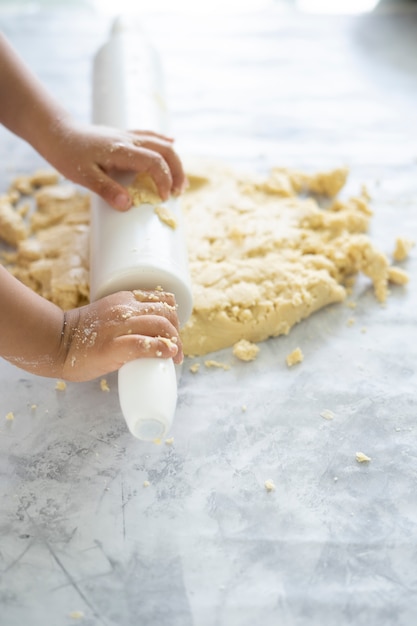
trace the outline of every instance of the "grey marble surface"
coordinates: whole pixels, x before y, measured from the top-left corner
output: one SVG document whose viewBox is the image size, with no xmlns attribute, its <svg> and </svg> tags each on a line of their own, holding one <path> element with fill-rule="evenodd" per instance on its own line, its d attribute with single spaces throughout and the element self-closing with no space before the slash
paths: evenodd
<svg viewBox="0 0 417 626">
<path fill-rule="evenodd" d="M 338 625 L 411 626 L 417 621 L 417 550 L 416 251 L 404 265 L 412 278 L 407 288 L 393 287 L 386 307 L 376 303 L 366 279 L 359 280 L 354 297 L 358 307 L 353 311 L 344 305 L 329 307 L 297 326 L 288 336 L 262 343 L 260 357 L 252 364 L 238 363 L 227 350 L 213 356 L 233 366 L 227 371 L 202 369 L 194 376 L 184 364 L 171 446 L 137 442 L 128 433 L 119 409 L 115 375 L 108 377 L 111 393 L 101 391 L 98 382 L 68 385 L 66 392 L 55 391 L 55 381 L 38 378 L 0 362 L 0 626 L 65 626 L 76 622 L 90 626 L 271 626 Z M 389 254 L 397 235 L 417 236 L 417 10 L 352 18 L 299 16 L 276 9 L 224 19 L 149 15 L 145 24 L 163 56 L 175 134 L 182 152 L 220 157 L 232 163 L 262 169 L 275 164 L 317 169 L 346 163 L 352 169 L 347 191 L 356 192 L 365 182 L 373 197 L 372 238 Z M 108 32 L 109 18 L 89 12 L 36 12 L 0 14 L 0 26 L 47 85 L 79 119 L 89 119 L 91 57 Z M 18 171 L 31 171 L 42 162 L 29 147 L 2 129 L 0 133 L 0 181 L 3 189 Z M 302 346 L 305 362 L 289 370 L 284 357 L 295 347 Z M 357 450 L 373 457 L 369 465 L 355 462 Z M 277 490 L 267 494 L 263 482 L 273 479 Z M 330 422 L 319 415 L 326 408 L 336 416 Z M 10 410 L 16 415 L 12 423 L 4 419 Z"/>
</svg>

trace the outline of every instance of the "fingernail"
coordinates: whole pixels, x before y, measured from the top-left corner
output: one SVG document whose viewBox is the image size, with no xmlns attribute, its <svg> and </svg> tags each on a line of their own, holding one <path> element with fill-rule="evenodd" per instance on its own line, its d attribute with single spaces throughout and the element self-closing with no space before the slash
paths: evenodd
<svg viewBox="0 0 417 626">
<path fill-rule="evenodd" d="M 114 203 L 117 209 L 122 210 L 126 210 L 130 208 L 131 204 L 131 200 L 129 196 L 121 193 L 117 195 L 114 201 Z"/>
</svg>

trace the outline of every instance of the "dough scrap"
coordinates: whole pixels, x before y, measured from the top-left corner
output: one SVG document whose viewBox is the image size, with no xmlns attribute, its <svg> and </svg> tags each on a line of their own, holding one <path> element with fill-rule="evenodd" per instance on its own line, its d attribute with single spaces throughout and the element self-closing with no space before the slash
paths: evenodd
<svg viewBox="0 0 417 626">
<path fill-rule="evenodd" d="M 205 367 L 210 368 L 215 368 L 222 369 L 226 371 L 231 370 L 230 365 L 214 360 L 205 360 L 204 363 Z"/>
<path fill-rule="evenodd" d="M 267 492 L 270 492 L 275 491 L 276 487 L 273 480 L 271 479 L 267 479 L 264 484 L 264 486 Z"/>
<path fill-rule="evenodd" d="M 287 355 L 286 360 L 288 367 L 291 367 L 302 362 L 304 358 L 302 351 L 298 346 L 297 348 L 293 350 L 290 354 Z"/>
<path fill-rule="evenodd" d="M 408 257 L 411 250 L 414 247 L 415 243 L 414 241 L 405 237 L 397 237 L 395 244 L 395 248 L 393 254 L 393 260 L 400 262 L 404 260 Z"/>
<path fill-rule="evenodd" d="M 100 387 L 102 391 L 109 392 L 110 390 L 109 386 L 108 385 L 107 380 L 104 378 L 100 380 Z"/>
<path fill-rule="evenodd" d="M 258 355 L 260 350 L 259 346 L 245 339 L 241 339 L 240 341 L 236 343 L 233 347 L 233 354 L 239 359 L 243 361 L 251 361 L 255 359 Z"/>
<path fill-rule="evenodd" d="M 320 416 L 327 420 L 333 420 L 335 416 L 334 412 L 329 409 L 324 409 L 324 410 L 320 412 Z"/>
<path fill-rule="evenodd" d="M 362 452 L 357 452 L 355 456 L 357 462 L 362 463 L 370 462 L 371 460 L 371 458 Z"/>
</svg>

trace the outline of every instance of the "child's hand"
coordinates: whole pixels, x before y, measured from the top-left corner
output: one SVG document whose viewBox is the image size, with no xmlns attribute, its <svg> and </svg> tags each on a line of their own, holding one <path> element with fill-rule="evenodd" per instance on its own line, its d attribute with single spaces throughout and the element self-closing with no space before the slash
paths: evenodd
<svg viewBox="0 0 417 626">
<path fill-rule="evenodd" d="M 148 131 L 124 131 L 104 126 L 82 125 L 67 120 L 55 128 L 47 145 L 42 145 L 44 157 L 68 179 L 85 187 L 101 196 L 114 208 L 123 211 L 129 209 L 132 203 L 128 191 L 112 177 L 117 171 L 146 172 L 153 178 L 162 200 L 167 200 L 170 194 L 179 195 L 185 188 L 185 176 L 180 159 L 173 148 L 173 140 L 168 137 Z"/>
<path fill-rule="evenodd" d="M 174 296 L 166 292 L 152 291 L 135 291 L 133 292 L 121 292 L 108 296 L 89 305 L 67 312 L 61 348 L 64 352 L 64 361 L 62 378 L 72 381 L 85 381 L 101 376 L 118 369 L 125 363 L 131 360 L 148 357 L 173 358 L 175 363 L 180 363 L 184 359 L 178 331 L 178 321 Z"/>
</svg>

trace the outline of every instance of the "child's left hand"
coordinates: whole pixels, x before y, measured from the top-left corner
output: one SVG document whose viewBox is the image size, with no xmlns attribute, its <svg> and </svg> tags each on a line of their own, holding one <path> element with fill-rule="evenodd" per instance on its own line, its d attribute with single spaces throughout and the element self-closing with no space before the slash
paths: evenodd
<svg viewBox="0 0 417 626">
<path fill-rule="evenodd" d="M 114 208 L 121 211 L 129 209 L 132 202 L 127 190 L 112 177 L 112 173 L 119 171 L 146 172 L 153 178 L 162 200 L 167 200 L 170 194 L 178 195 L 185 189 L 186 180 L 181 161 L 173 147 L 173 139 L 150 131 L 124 131 L 104 126 L 82 125 L 66 120 L 55 128 L 50 141 L 43 145 L 43 154 L 48 161 L 68 179 L 85 187 L 101 196 Z"/>
</svg>

